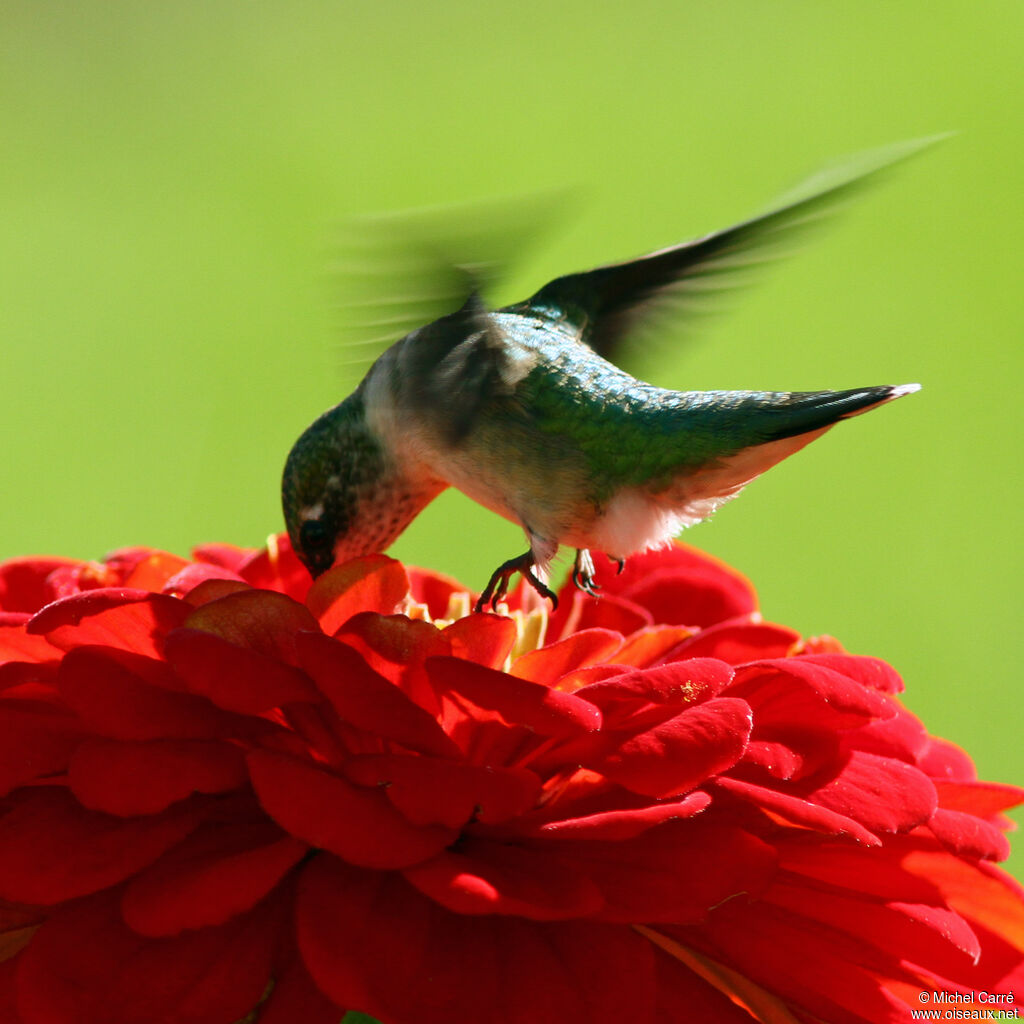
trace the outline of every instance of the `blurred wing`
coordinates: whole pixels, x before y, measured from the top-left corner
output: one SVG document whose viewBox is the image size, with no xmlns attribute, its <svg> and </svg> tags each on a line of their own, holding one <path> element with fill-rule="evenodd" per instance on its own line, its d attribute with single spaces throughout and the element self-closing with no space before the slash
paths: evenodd
<svg viewBox="0 0 1024 1024">
<path fill-rule="evenodd" d="M 508 354 L 501 333 L 479 296 L 473 292 L 461 308 L 417 330 L 405 341 L 396 354 L 401 403 L 413 409 L 427 422 L 431 422 L 450 445 L 460 444 L 472 430 L 480 414 L 498 394 L 508 394 Z"/>
<path fill-rule="evenodd" d="M 525 302 L 507 309 L 511 312 L 548 316 L 575 324 L 583 341 L 604 357 L 617 362 L 647 348 L 655 330 L 673 315 L 684 322 L 688 316 L 717 307 L 713 300 L 744 286 L 756 270 L 792 251 L 805 234 L 847 203 L 860 189 L 881 179 L 892 166 L 927 148 L 945 135 L 895 144 L 860 154 L 835 167 L 818 173 L 779 199 L 773 210 L 728 229 L 626 261 L 555 279 Z"/>
<path fill-rule="evenodd" d="M 350 222 L 342 232 L 332 269 L 346 367 L 366 369 L 383 350 L 406 334 L 460 308 L 474 292 L 484 296 L 552 225 L 566 206 L 566 192 L 552 191 L 514 199 L 448 206 L 361 217 Z"/>
</svg>

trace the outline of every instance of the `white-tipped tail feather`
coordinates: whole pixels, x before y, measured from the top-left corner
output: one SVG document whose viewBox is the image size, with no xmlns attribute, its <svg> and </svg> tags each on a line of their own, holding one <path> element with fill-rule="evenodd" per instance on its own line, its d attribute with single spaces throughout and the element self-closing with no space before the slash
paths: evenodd
<svg viewBox="0 0 1024 1024">
<path fill-rule="evenodd" d="M 884 397 L 873 403 L 862 407 L 840 417 L 846 419 L 865 413 L 904 396 L 915 393 L 921 390 L 921 385 L 918 383 L 910 383 L 902 385 L 893 386 L 889 389 L 889 393 Z"/>
</svg>

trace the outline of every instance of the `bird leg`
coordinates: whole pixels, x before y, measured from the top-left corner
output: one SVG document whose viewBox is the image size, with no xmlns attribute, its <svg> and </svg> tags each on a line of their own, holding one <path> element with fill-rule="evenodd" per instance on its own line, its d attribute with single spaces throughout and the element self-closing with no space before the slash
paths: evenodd
<svg viewBox="0 0 1024 1024">
<path fill-rule="evenodd" d="M 621 575 L 625 567 L 626 559 L 610 555 L 607 556 L 611 562 L 615 563 L 616 567 L 616 575 Z"/>
<path fill-rule="evenodd" d="M 553 611 L 558 605 L 557 596 L 533 573 L 534 557 L 531 550 L 526 553 L 506 561 L 495 570 L 474 608 L 475 612 L 480 613 L 489 604 L 493 610 L 506 595 L 509 588 L 509 578 L 518 571 L 541 597 L 551 599 Z"/>
<path fill-rule="evenodd" d="M 576 587 L 590 596 L 597 596 L 597 592 L 600 588 L 594 580 L 595 567 L 589 549 L 577 549 L 572 574 L 572 580 Z"/>
</svg>

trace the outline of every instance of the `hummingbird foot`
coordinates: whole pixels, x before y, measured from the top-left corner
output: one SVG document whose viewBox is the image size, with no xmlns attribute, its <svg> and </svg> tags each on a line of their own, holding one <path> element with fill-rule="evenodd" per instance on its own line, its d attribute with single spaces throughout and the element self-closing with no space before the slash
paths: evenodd
<svg viewBox="0 0 1024 1024">
<path fill-rule="evenodd" d="M 592 557 L 588 549 L 577 549 L 572 574 L 572 580 L 577 588 L 592 597 L 596 597 L 600 587 L 594 580 L 595 569 Z"/>
<path fill-rule="evenodd" d="M 510 578 L 518 571 L 542 598 L 550 599 L 553 610 L 557 608 L 558 602 L 556 594 L 542 582 L 533 571 L 534 557 L 531 550 L 507 561 L 495 570 L 474 608 L 474 612 L 481 613 L 489 604 L 492 611 L 508 592 Z"/>
<path fill-rule="evenodd" d="M 616 575 L 621 575 L 625 567 L 626 559 L 610 555 L 607 555 L 608 559 L 616 565 Z"/>
</svg>

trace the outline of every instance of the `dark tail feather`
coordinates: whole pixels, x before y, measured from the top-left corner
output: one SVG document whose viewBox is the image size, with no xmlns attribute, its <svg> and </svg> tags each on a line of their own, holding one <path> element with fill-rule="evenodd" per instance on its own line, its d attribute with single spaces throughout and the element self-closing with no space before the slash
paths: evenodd
<svg viewBox="0 0 1024 1024">
<path fill-rule="evenodd" d="M 658 500 L 681 515 L 680 522 L 695 522 L 732 497 L 747 483 L 816 439 L 837 422 L 919 390 L 917 383 L 836 391 L 782 393 L 745 392 L 701 393 L 685 414 L 687 420 L 680 427 L 679 461 L 673 486 L 657 491 Z"/>
<path fill-rule="evenodd" d="M 895 386 L 879 386 L 839 391 L 791 393 L 778 403 L 764 408 L 762 426 L 765 441 L 780 440 L 828 427 L 840 420 L 852 417 L 921 389 L 919 383 Z"/>
</svg>

